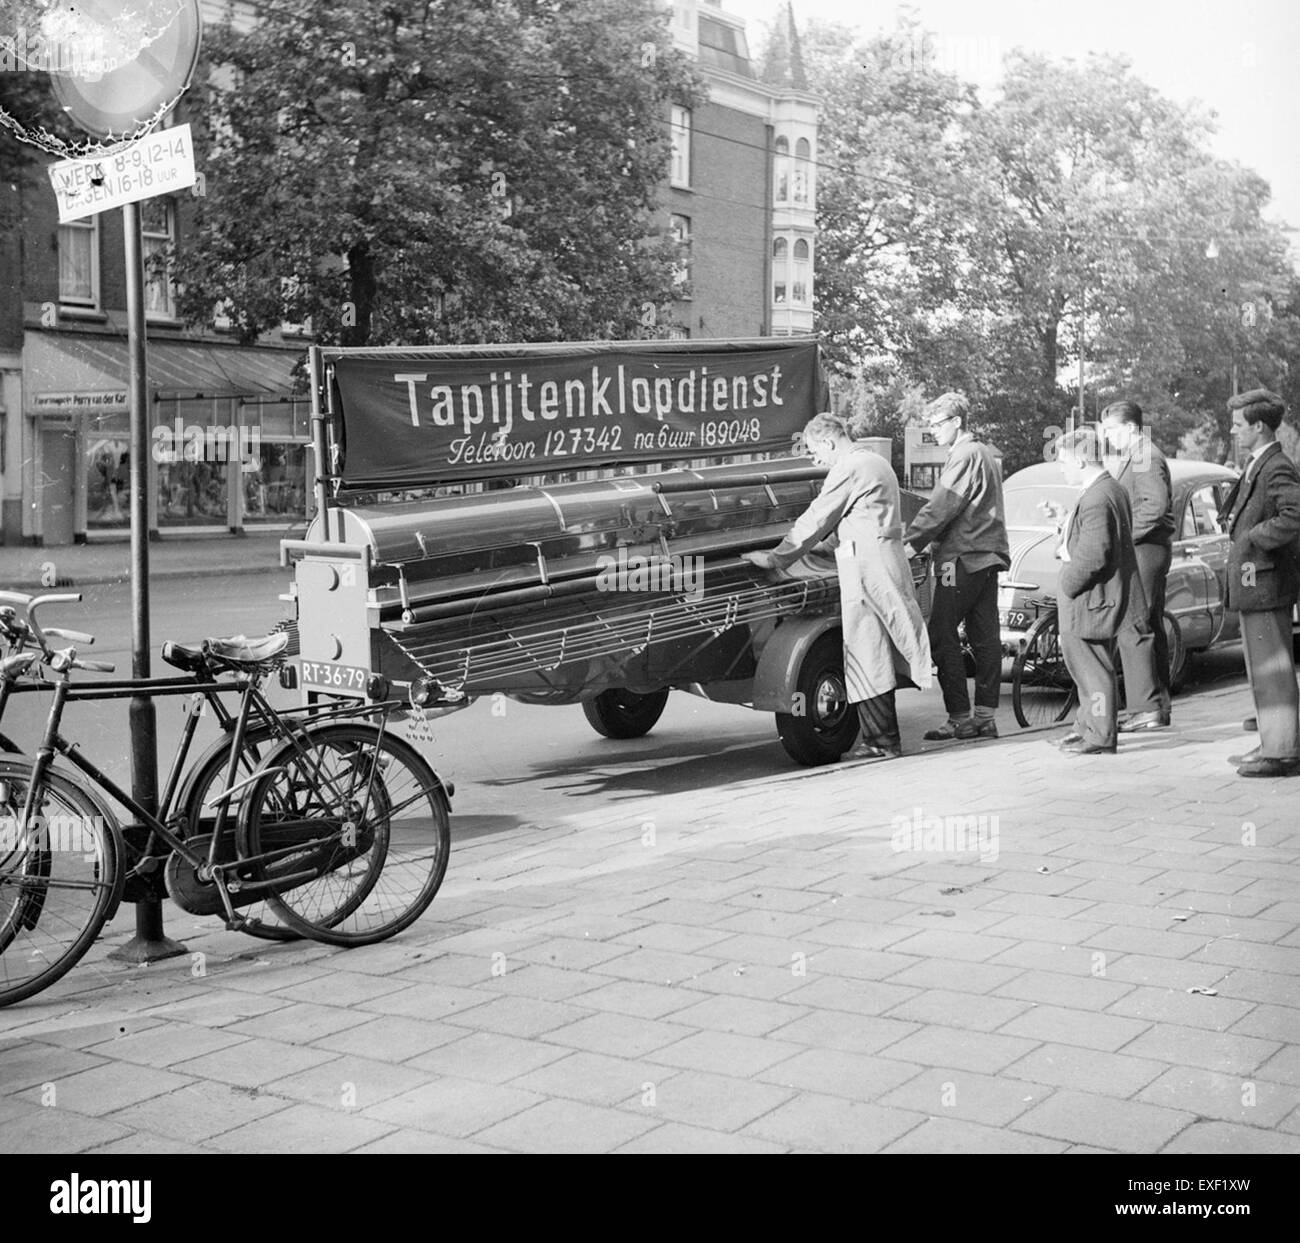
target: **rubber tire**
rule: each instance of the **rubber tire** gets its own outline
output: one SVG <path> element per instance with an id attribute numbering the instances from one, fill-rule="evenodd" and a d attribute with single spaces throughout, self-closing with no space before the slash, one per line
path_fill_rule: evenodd
<path id="1" fill-rule="evenodd" d="M 103 861 L 102 876 L 82 927 L 69 946 L 39 974 L 23 982 L 6 986 L 4 973 L 0 970 L 0 1008 L 16 1003 L 44 990 L 68 972 L 91 946 L 120 901 L 125 878 L 122 866 L 123 846 L 120 831 L 112 814 L 85 790 L 59 773 L 47 770 L 44 780 L 47 787 L 57 792 L 66 807 L 73 808 L 90 828 Z M 15 901 L 13 908 L 0 915 L 0 955 L 4 954 L 22 930 L 18 926 L 22 904 Z M 25 760 L 0 759 L 0 780 L 19 780 L 29 783 L 33 765 Z M 0 870 L 5 866 L 4 855 L 0 852 Z"/>
<path id="2" fill-rule="evenodd" d="M 836 762 L 853 746 L 860 729 L 857 711 L 847 700 L 844 678 L 842 637 L 837 630 L 821 636 L 812 646 L 801 665 L 796 682 L 796 692 L 802 696 L 801 704 L 810 706 L 810 711 L 800 714 L 775 713 L 779 737 L 788 755 L 797 763 L 807 766 L 818 766 Z M 828 679 L 837 682 L 842 696 L 840 710 L 828 718 L 816 711 L 819 702 L 819 689 Z"/>
<path id="3" fill-rule="evenodd" d="M 1179 624 L 1173 616 L 1167 612 L 1162 615 L 1166 630 L 1169 654 L 1169 686 L 1171 695 L 1179 693 L 1185 685 L 1192 665 L 1192 654 L 1186 647 L 1183 641 Z"/>
<path id="4" fill-rule="evenodd" d="M 287 926 L 312 939 L 347 948 L 380 942 L 402 931 L 422 915 L 433 900 L 444 878 L 450 850 L 449 804 L 440 779 L 418 752 L 403 740 L 385 730 L 379 747 L 396 755 L 411 771 L 421 789 L 421 797 L 427 797 L 437 841 L 434 865 L 419 892 L 398 917 L 377 928 L 359 932 L 341 931 L 337 925 L 354 913 L 380 880 L 388 848 L 362 888 L 323 922 L 307 919 L 274 891 L 268 892 L 268 903 Z M 279 774 L 275 770 L 298 759 L 298 749 L 290 739 L 273 750 L 262 762 L 263 776 L 251 785 L 240 812 L 236 838 L 241 855 L 251 856 L 261 853 L 261 807 L 271 796 Z M 313 746 L 374 744 L 379 730 L 359 724 L 322 725 L 309 731 Z M 252 870 L 255 877 L 265 879 L 265 865 Z"/>
<path id="5" fill-rule="evenodd" d="M 613 688 L 601 693 L 592 699 L 583 701 L 581 706 L 588 722 L 599 734 L 612 739 L 630 739 L 644 736 L 657 724 L 666 706 L 670 690 L 665 689 L 647 694 L 639 694 L 623 688 Z"/>
<path id="6" fill-rule="evenodd" d="M 210 791 L 221 788 L 228 767 L 230 735 L 226 735 L 208 748 L 185 776 L 177 806 L 183 828 L 179 836 L 190 837 L 203 833 L 202 821 Z M 272 910 L 259 911 L 254 906 L 236 909 L 250 921 L 240 927 L 239 931 L 254 938 L 275 941 L 297 941 L 303 939 L 302 934 L 285 925 L 266 921 L 277 918 Z M 266 753 L 266 745 L 271 736 L 269 727 L 249 728 L 245 734 L 245 746 L 261 747 L 261 753 L 251 763 L 247 761 L 241 766 L 241 779 L 251 775 Z M 236 798 L 234 812 L 227 815 L 226 832 L 235 833 L 238 820 L 238 808 L 240 800 Z"/>
<path id="7" fill-rule="evenodd" d="M 1044 635 L 1054 632 L 1057 636 L 1056 645 L 1059 651 L 1059 624 L 1057 611 L 1052 610 L 1038 618 L 1028 632 L 1024 646 L 1016 656 L 1012 672 L 1012 706 L 1018 724 L 1024 729 L 1036 724 L 1051 724 L 1063 722 L 1078 705 L 1077 687 L 1063 699 L 1063 705 L 1052 722 L 1030 721 L 1025 713 L 1022 698 L 1022 688 L 1025 671 L 1030 652 L 1042 645 Z"/>

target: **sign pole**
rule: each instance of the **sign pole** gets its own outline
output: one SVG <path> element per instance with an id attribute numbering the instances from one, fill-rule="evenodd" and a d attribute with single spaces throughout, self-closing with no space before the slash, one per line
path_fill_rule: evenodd
<path id="1" fill-rule="evenodd" d="M 136 201 L 122 207 L 124 229 L 129 362 L 131 563 L 132 599 L 132 677 L 138 679 L 150 677 L 148 506 L 150 436 L 147 382 L 147 346 L 144 305 L 144 276 L 141 207 Z M 136 963 L 156 961 L 186 953 L 184 945 L 165 937 L 161 902 L 165 892 L 161 866 L 146 876 L 150 893 L 135 904 L 137 930 L 132 940 L 109 956 L 117 960 Z M 150 814 L 157 815 L 158 788 L 155 708 L 152 699 L 139 694 L 129 700 L 132 795 Z"/>

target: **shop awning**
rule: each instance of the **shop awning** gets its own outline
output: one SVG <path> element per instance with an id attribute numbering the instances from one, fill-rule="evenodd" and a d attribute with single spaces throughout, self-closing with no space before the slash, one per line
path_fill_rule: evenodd
<path id="1" fill-rule="evenodd" d="M 151 400 L 206 398 L 286 399 L 294 396 L 293 369 L 303 355 L 303 350 L 261 346 L 241 346 L 207 342 L 152 340 L 148 342 L 147 384 Z M 25 402 L 29 411 L 47 403 L 38 400 L 52 394 L 104 394 L 126 389 L 129 377 L 128 343 L 124 338 L 101 335 L 28 331 L 24 356 Z"/>

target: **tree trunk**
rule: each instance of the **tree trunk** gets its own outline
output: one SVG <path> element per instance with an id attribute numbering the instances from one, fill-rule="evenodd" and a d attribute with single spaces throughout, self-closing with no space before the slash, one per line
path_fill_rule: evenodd
<path id="1" fill-rule="evenodd" d="M 368 242 L 363 240 L 349 248 L 348 257 L 351 304 L 351 314 L 343 317 L 341 341 L 344 346 L 361 346 L 369 343 L 373 306 L 377 285 L 373 259 Z"/>

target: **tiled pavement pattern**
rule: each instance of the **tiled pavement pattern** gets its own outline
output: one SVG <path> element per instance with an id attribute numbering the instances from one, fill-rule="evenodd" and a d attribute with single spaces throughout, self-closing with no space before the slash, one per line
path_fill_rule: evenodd
<path id="1" fill-rule="evenodd" d="M 169 910 L 171 932 L 204 956 L 131 969 L 105 962 L 104 950 L 130 933 L 129 910 L 91 957 L 46 996 L 0 1013 L 0 1149 L 7 1151 L 523 1151 L 1300 1152 L 1299 783 L 1238 780 L 1224 757 L 1254 744 L 1238 731 L 1248 700 L 1239 688 L 1180 700 L 1177 732 L 1124 741 L 1119 759 L 1068 760 L 1030 733 L 875 765 L 792 771 L 668 796 L 608 798 L 595 813 L 457 841 L 446 886 L 428 915 L 398 941 L 354 951 L 251 941 Z M 996 815 L 998 854 L 892 849 L 894 817 L 912 818 Z"/>

